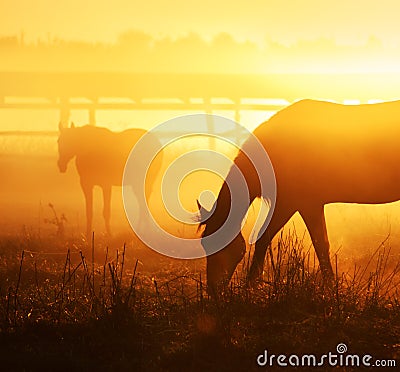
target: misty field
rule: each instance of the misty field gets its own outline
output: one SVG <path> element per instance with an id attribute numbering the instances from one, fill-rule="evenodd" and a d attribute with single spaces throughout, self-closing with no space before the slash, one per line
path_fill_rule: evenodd
<path id="1" fill-rule="evenodd" d="M 204 260 L 186 261 L 165 258 L 145 247 L 131 235 L 119 236 L 109 239 L 95 236 L 91 243 L 80 238 L 48 236 L 44 237 L 24 230 L 18 235 L 3 236 L 0 243 L 0 328 L 2 370 L 257 370 L 256 357 L 267 349 L 270 354 L 323 354 L 336 351 L 337 344 L 344 343 L 352 354 L 371 354 L 375 359 L 396 360 L 400 355 L 400 299 L 397 287 L 400 280 L 400 264 L 395 262 L 387 241 L 382 242 L 369 261 L 344 273 L 338 272 L 333 290 L 324 289 L 314 254 L 294 232 L 286 231 L 268 252 L 263 280 L 256 288 L 247 288 L 245 280 L 251 250 L 235 274 L 232 283 L 219 298 L 209 298 L 206 292 Z M 116 250 L 107 247 L 121 244 Z M 353 370 L 344 366 L 338 370 Z"/>
<path id="2" fill-rule="evenodd" d="M 64 176 L 58 173 L 52 137 L 47 152 L 38 156 L 24 153 L 25 145 L 19 154 L 0 156 L 0 172 L 4 175 L 0 191 L 0 354 L 0 370 L 21 371 L 93 371 L 158 370 L 231 371 L 260 370 L 256 358 L 266 350 L 271 354 L 323 355 L 336 350 L 338 344 L 345 343 L 350 354 L 371 354 L 374 360 L 400 361 L 400 262 L 398 205 L 370 207 L 328 206 L 327 222 L 332 244 L 331 255 L 336 275 L 332 288 L 324 288 L 315 254 L 304 228 L 295 218 L 274 241 L 267 254 L 263 279 L 256 288 L 249 288 L 245 280 L 254 247 L 249 248 L 244 260 L 239 266 L 230 284 L 218 298 L 210 298 L 206 291 L 205 259 L 191 261 L 168 258 L 160 255 L 143 245 L 130 229 L 124 215 L 118 187 L 114 193 L 112 213 L 112 238 L 104 235 L 100 194 L 95 192 L 94 240 L 82 238 L 85 226 L 84 201 L 74 165 Z M 321 370 L 353 370 L 357 367 L 325 367 Z"/>

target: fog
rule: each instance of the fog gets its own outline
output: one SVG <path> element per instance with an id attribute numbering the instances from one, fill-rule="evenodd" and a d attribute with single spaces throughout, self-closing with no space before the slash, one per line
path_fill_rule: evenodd
<path id="1" fill-rule="evenodd" d="M 35 234 L 57 235 L 58 227 L 55 219 L 54 210 L 60 220 L 62 215 L 67 219 L 63 221 L 66 236 L 82 237 L 85 230 L 85 203 L 74 161 L 70 162 L 67 172 L 61 175 L 57 167 L 57 134 L 32 136 L 22 135 L 0 135 L 0 175 L 1 179 L 0 196 L 0 233 L 3 237 L 18 235 L 27 230 Z M 382 205 L 331 204 L 325 207 L 328 232 L 331 244 L 331 254 L 338 253 L 338 261 L 342 266 L 350 268 L 356 263 L 365 262 L 386 238 L 385 246 L 391 247 L 391 256 L 398 257 L 400 250 L 400 202 Z M 196 225 L 187 226 L 173 219 L 163 207 L 160 188 L 163 173 L 170 162 L 180 155 L 199 146 L 199 141 L 188 141 L 183 145 L 167 148 L 162 171 L 156 182 L 157 189 L 150 201 L 150 209 L 160 226 L 176 236 L 185 237 L 198 237 Z M 213 194 L 217 195 L 222 182 L 220 177 L 200 171 L 189 175 L 182 181 L 179 193 L 183 207 L 192 212 L 196 211 L 196 200 L 204 188 L 212 190 Z M 113 235 L 133 233 L 125 215 L 121 194 L 121 187 L 113 187 L 111 215 L 111 227 Z M 310 249 L 311 243 L 303 222 L 297 213 L 284 227 L 284 234 L 295 234 L 303 243 L 305 249 Z M 98 234 L 105 234 L 104 221 L 102 215 L 102 196 L 100 188 L 95 187 L 94 198 L 94 217 L 93 230 Z M 249 239 L 257 210 L 257 203 L 249 209 L 248 220 L 243 230 L 245 236 Z M 233 148 L 224 148 L 225 153 L 233 159 L 236 153 Z"/>

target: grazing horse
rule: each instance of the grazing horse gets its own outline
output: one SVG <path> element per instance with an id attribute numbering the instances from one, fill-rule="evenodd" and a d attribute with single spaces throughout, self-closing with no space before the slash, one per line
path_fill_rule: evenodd
<path id="1" fill-rule="evenodd" d="M 275 209 L 267 229 L 258 237 L 248 279 L 251 282 L 261 277 L 266 250 L 272 239 L 297 210 L 303 219 L 308 230 L 320 264 L 321 271 L 325 279 L 333 279 L 333 272 L 330 260 L 328 239 L 324 213 L 325 204 L 338 202 L 345 203 L 380 204 L 400 200 L 400 101 L 358 105 L 353 106 L 313 100 L 302 100 L 285 108 L 255 129 L 254 134 L 268 153 L 275 172 L 277 189 Z M 222 283 L 230 280 L 237 265 L 243 257 L 246 249 L 245 242 L 240 232 L 240 224 L 249 206 L 249 199 L 239 209 L 241 214 L 236 216 L 235 239 L 216 253 L 207 257 L 207 280 L 209 289 L 215 290 Z M 202 224 L 206 226 L 201 237 L 207 237 L 222 226 L 229 212 L 231 198 L 228 186 L 234 177 L 232 167 L 221 189 L 211 214 L 199 205 Z M 260 197 L 260 184 L 256 172 L 243 152 L 239 152 L 234 162 L 239 167 L 247 183 L 251 203 L 255 198 Z"/>
<path id="2" fill-rule="evenodd" d="M 117 186 L 121 186 L 125 164 L 129 154 L 136 143 L 146 132 L 144 129 L 129 129 L 119 133 L 113 132 L 105 128 L 97 127 L 87 125 L 82 127 L 75 128 L 72 123 L 71 128 L 64 128 L 60 123 L 59 127 L 60 133 L 58 140 L 58 148 L 59 154 L 58 165 L 60 172 L 65 173 L 70 160 L 75 157 L 77 171 L 80 177 L 80 184 L 84 194 L 86 202 L 86 233 L 88 238 L 91 234 L 92 226 L 93 204 L 93 188 L 96 184 L 101 187 L 103 192 L 103 214 L 105 222 L 106 233 L 110 235 L 110 223 L 111 189 L 113 185 Z M 149 177 L 155 177 L 159 169 L 159 163 L 155 167 L 151 167 Z M 146 197 L 149 198 L 151 191 L 151 182 L 146 182 Z M 143 206 L 139 205 L 139 216 L 140 210 Z"/>

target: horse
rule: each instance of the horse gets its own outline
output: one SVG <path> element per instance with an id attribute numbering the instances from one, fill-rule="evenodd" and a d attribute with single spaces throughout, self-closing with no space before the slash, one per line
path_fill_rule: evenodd
<path id="1" fill-rule="evenodd" d="M 110 223 L 111 193 L 112 186 L 121 186 L 125 164 L 128 158 L 130 152 L 139 139 L 146 134 L 146 130 L 135 128 L 129 129 L 122 132 L 113 132 L 106 128 L 87 125 L 80 127 L 75 127 L 73 123 L 70 128 L 64 128 L 60 122 L 59 129 L 58 148 L 59 156 L 57 164 L 60 172 L 65 174 L 69 162 L 75 157 L 76 166 L 80 179 L 80 184 L 84 194 L 86 205 L 86 235 L 89 239 L 92 229 L 93 203 L 93 187 L 96 185 L 102 187 L 103 197 L 103 214 L 106 232 L 109 236 L 111 234 Z M 159 170 L 161 157 L 157 163 L 149 169 L 149 179 L 153 180 Z M 153 182 L 146 182 L 146 198 L 150 197 Z M 139 217 L 140 215 L 140 210 L 146 206 L 139 205 Z"/>
<path id="2" fill-rule="evenodd" d="M 279 111 L 267 121 L 259 125 L 253 133 L 268 154 L 274 170 L 276 179 L 276 204 L 270 221 L 264 232 L 260 233 L 256 242 L 252 261 L 247 279 L 250 284 L 255 284 L 261 278 L 266 251 L 274 237 L 288 221 L 295 212 L 299 212 L 309 233 L 318 259 L 324 282 L 332 283 L 333 275 L 324 210 L 326 204 L 335 203 L 380 204 L 400 200 L 400 101 L 355 105 L 344 105 L 336 103 L 314 100 L 301 100 Z M 246 251 L 245 241 L 240 231 L 240 224 L 253 200 L 262 197 L 257 173 L 242 149 L 233 162 L 244 176 L 249 192 L 249 200 L 234 202 L 243 204 L 236 210 L 240 211 L 232 223 L 235 239 L 216 253 L 207 257 L 207 283 L 212 292 L 231 279 L 236 267 L 243 257 Z M 211 213 L 198 204 L 201 221 L 199 227 L 204 227 L 202 234 L 202 244 L 206 251 L 203 239 L 216 231 L 223 225 L 227 217 L 231 203 L 231 198 L 228 186 L 234 177 L 233 165 L 227 175 L 216 200 Z"/>

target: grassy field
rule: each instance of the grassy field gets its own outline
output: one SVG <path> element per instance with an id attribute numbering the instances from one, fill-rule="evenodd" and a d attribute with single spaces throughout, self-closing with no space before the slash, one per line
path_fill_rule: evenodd
<path id="1" fill-rule="evenodd" d="M 387 241 L 382 242 L 368 261 L 346 272 L 340 272 L 336 264 L 337 277 L 332 289 L 324 288 L 313 251 L 294 233 L 283 234 L 268 252 L 263 280 L 256 288 L 247 288 L 245 280 L 251 250 L 235 274 L 231 284 L 219 298 L 209 298 L 206 293 L 204 260 L 182 261 L 164 257 L 143 246 L 133 235 L 120 235 L 110 239 L 99 237 L 88 243 L 77 237 L 40 236 L 26 230 L 16 235 L 4 235 L 0 242 L 0 370 L 31 371 L 93 371 L 167 370 L 189 371 L 238 371 L 259 370 L 256 357 L 268 349 L 268 354 L 314 354 L 318 356 L 336 351 L 337 344 L 345 343 L 350 354 L 370 354 L 375 359 L 395 360 L 400 364 L 400 296 L 397 288 L 400 280 L 400 263 L 394 259 Z M 358 370 L 356 367 L 325 367 L 319 370 Z M 285 369 L 276 365 L 272 369 Z"/>

